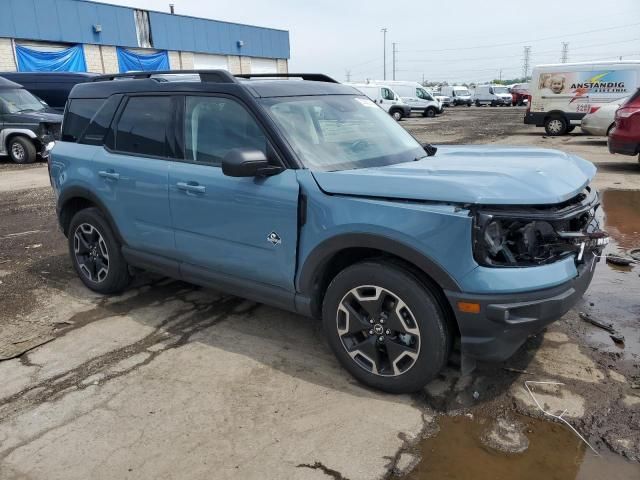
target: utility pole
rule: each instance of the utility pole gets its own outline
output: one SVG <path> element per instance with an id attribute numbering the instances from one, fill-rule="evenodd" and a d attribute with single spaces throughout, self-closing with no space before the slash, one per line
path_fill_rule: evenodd
<path id="1" fill-rule="evenodd" d="M 395 43 L 392 43 L 393 50 L 391 51 L 393 52 L 392 61 L 393 68 L 392 70 L 393 74 L 392 77 L 394 81 L 396 78 L 396 54 L 397 52 L 396 47 L 397 43 L 393 42 Z"/>
<path id="2" fill-rule="evenodd" d="M 567 63 L 568 59 L 568 49 L 569 43 L 567 42 L 562 42 L 562 48 L 561 59 L 561 63 Z"/>
<path id="3" fill-rule="evenodd" d="M 423 72 L 422 75 L 422 86 L 426 86 L 424 85 L 425 83 L 425 76 Z"/>
<path id="4" fill-rule="evenodd" d="M 383 34 L 383 80 L 386 80 L 386 34 L 388 30 L 386 27 L 381 29 L 381 31 Z"/>
<path id="5" fill-rule="evenodd" d="M 502 81 L 502 69 L 500 69 L 499 72 L 499 80 Z"/>
<path id="6" fill-rule="evenodd" d="M 346 70 L 346 81 L 349 82 L 351 81 L 351 72 L 350 70 Z"/>
<path id="7" fill-rule="evenodd" d="M 530 58 L 531 46 L 525 46 L 524 48 L 523 63 L 523 68 L 522 66 L 523 74 L 523 78 L 526 83 L 529 74 Z"/>

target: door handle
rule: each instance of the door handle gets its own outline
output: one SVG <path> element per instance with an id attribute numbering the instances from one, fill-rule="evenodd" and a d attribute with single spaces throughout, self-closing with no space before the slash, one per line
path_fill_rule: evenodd
<path id="1" fill-rule="evenodd" d="M 179 190 L 184 191 L 188 193 L 193 193 L 204 194 L 206 191 L 206 186 L 200 185 L 196 182 L 177 182 L 176 185 Z"/>
<path id="2" fill-rule="evenodd" d="M 98 174 L 101 177 L 107 179 L 115 180 L 119 180 L 120 176 L 119 174 L 112 170 L 109 170 L 105 171 L 99 171 Z"/>

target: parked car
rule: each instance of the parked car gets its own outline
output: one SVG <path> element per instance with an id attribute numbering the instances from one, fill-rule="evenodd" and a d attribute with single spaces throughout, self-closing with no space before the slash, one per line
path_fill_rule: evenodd
<path id="1" fill-rule="evenodd" d="M 373 84 L 346 83 L 355 88 L 370 99 L 393 117 L 396 121 L 400 121 L 403 117 L 409 117 L 411 113 L 411 106 L 406 103 L 392 88 L 387 85 Z"/>
<path id="2" fill-rule="evenodd" d="M 530 90 L 531 100 L 524 118 L 524 123 L 544 127 L 547 135 L 554 136 L 564 135 L 580 125 L 582 119 L 593 107 L 629 96 L 640 86 L 640 61 L 612 61 L 608 62 L 569 63 L 537 66 L 533 69 Z"/>
<path id="3" fill-rule="evenodd" d="M 581 128 L 586 134 L 597 136 L 607 136 L 613 127 L 615 122 L 615 114 L 620 105 L 627 99 L 625 98 L 598 106 L 592 106 L 589 112 L 582 119 Z"/>
<path id="4" fill-rule="evenodd" d="M 391 87 L 399 95 L 403 102 L 409 105 L 412 112 L 417 112 L 426 117 L 433 117 L 438 113 L 442 113 L 443 109 L 443 105 L 428 92 L 423 86 L 416 82 L 404 81 L 386 81 L 374 80 L 369 83 L 378 84 L 385 84 Z"/>
<path id="5" fill-rule="evenodd" d="M 74 87 L 66 110 L 62 140 L 56 143 L 49 165 L 60 225 L 67 238 L 72 265 L 86 287 L 102 294 L 120 292 L 127 287 L 134 266 L 321 319 L 331 348 L 345 369 L 365 385 L 395 393 L 419 390 L 444 367 L 456 337 L 460 340 L 463 366 L 470 367 L 475 359 L 502 360 L 512 355 L 528 337 L 566 313 L 588 287 L 606 238 L 594 217 L 599 205 L 597 190 L 588 186 L 597 171 L 593 164 L 574 155 L 552 150 L 489 146 L 434 147 L 420 144 L 361 92 L 322 75 L 266 74 L 271 77 L 301 77 L 299 81 L 261 79 L 259 75 L 233 76 L 225 71 L 202 71 L 201 82 L 155 81 L 152 73 L 110 76 Z"/>
<path id="6" fill-rule="evenodd" d="M 608 136 L 608 148 L 611 153 L 618 153 L 626 155 L 639 155 L 638 159 L 640 162 L 640 88 L 634 94 L 619 107 L 615 114 L 615 124 Z"/>
<path id="7" fill-rule="evenodd" d="M 44 158 L 48 156 L 47 144 L 59 138 L 62 115 L 47 112 L 44 104 L 20 85 L 0 77 L 0 155 L 8 155 L 14 163 L 33 163 L 39 155 Z"/>
<path id="8" fill-rule="evenodd" d="M 467 87 L 460 85 L 456 85 L 452 86 L 445 86 L 441 87 L 441 94 L 450 97 L 450 102 L 451 106 L 466 105 L 469 107 L 473 104 L 471 92 L 470 92 Z"/>
<path id="9" fill-rule="evenodd" d="M 487 85 L 480 85 L 476 86 L 473 96 L 473 100 L 476 106 L 489 105 L 493 107 L 498 106 L 507 106 L 511 105 L 512 99 L 511 95 L 507 87 L 503 85 L 485 84 Z"/>
<path id="10" fill-rule="evenodd" d="M 438 101 L 441 103 L 442 107 L 450 107 L 451 105 L 451 98 L 448 96 L 436 91 L 430 91 L 431 95 Z"/>
<path id="11" fill-rule="evenodd" d="M 80 72 L 1 72 L 0 76 L 21 85 L 27 90 L 37 97 L 43 100 L 49 107 L 62 113 L 70 91 L 76 84 L 88 81 L 98 75 L 97 74 Z"/>
<path id="12" fill-rule="evenodd" d="M 529 95 L 530 97 L 529 87 L 529 83 L 522 83 L 520 84 L 515 84 L 509 87 L 509 90 L 512 96 L 512 106 L 522 106 L 528 103 Z"/>

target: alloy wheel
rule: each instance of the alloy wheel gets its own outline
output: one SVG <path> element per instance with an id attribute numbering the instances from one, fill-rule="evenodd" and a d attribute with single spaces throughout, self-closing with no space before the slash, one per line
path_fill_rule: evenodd
<path id="1" fill-rule="evenodd" d="M 26 153 L 24 147 L 18 142 L 14 142 L 11 147 L 11 152 L 14 159 L 19 162 L 23 161 L 25 159 Z"/>
<path id="2" fill-rule="evenodd" d="M 75 258 L 78 266 L 83 275 L 92 282 L 99 283 L 105 280 L 108 275 L 109 269 L 109 255 L 106 243 L 100 232 L 93 226 L 87 223 L 82 223 L 76 228 L 73 241 Z"/>
<path id="3" fill-rule="evenodd" d="M 557 119 L 553 119 L 549 121 L 548 126 L 549 131 L 555 134 L 559 133 L 561 132 L 563 127 L 563 123 L 561 120 Z"/>
<path id="4" fill-rule="evenodd" d="M 342 299 L 337 309 L 336 322 L 337 331 L 342 344 L 349 356 L 362 368 L 371 373 L 381 376 L 396 376 L 406 373 L 415 363 L 419 356 L 421 344 L 420 332 L 416 319 L 407 305 L 398 295 L 382 287 L 370 285 L 365 285 L 351 289 Z"/>

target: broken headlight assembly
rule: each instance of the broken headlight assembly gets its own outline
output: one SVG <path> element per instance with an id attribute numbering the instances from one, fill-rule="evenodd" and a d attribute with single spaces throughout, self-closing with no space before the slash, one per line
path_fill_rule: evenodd
<path id="1" fill-rule="evenodd" d="M 475 260 L 481 265 L 496 267 L 522 267 L 549 264 L 574 254 L 577 262 L 582 262 L 587 254 L 594 252 L 598 255 L 608 242 L 608 235 L 600 229 L 596 214 L 598 206 L 597 196 L 589 191 L 589 195 L 583 195 L 568 205 L 524 208 L 520 210 L 513 208 L 504 208 L 492 210 L 479 209 L 475 212 L 473 248 Z"/>

